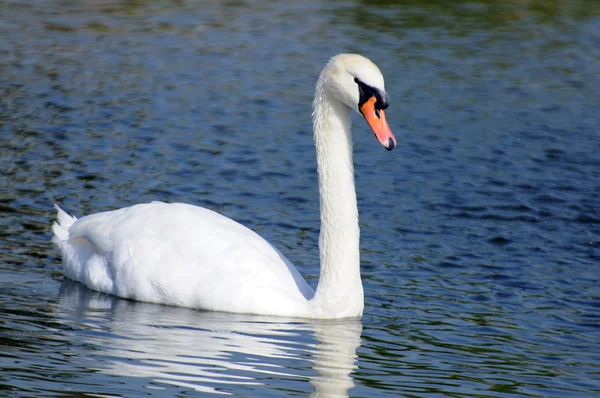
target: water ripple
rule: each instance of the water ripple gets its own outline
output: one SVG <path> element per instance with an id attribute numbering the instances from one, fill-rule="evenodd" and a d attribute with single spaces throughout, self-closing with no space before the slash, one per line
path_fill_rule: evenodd
<path id="1" fill-rule="evenodd" d="M 600 394 L 600 343 L 599 125 L 600 49 L 598 37 L 599 8 L 585 1 L 492 3 L 486 2 L 254 2 L 116 2 L 28 2 L 7 0 L 2 3 L 0 57 L 0 331 L 0 390 L 12 396 L 202 396 L 208 393 L 255 396 L 503 396 L 594 396 Z M 310 113 L 314 82 L 323 63 L 335 52 L 362 52 L 379 63 L 392 101 L 387 115 L 399 145 L 392 153 L 383 153 L 359 116 L 353 129 L 366 313 L 361 322 L 326 323 L 220 315 L 129 302 L 102 296 L 62 282 L 61 262 L 49 241 L 54 201 L 77 216 L 151 200 L 194 203 L 214 209 L 253 228 L 285 253 L 314 287 L 318 277 L 319 205 Z"/>

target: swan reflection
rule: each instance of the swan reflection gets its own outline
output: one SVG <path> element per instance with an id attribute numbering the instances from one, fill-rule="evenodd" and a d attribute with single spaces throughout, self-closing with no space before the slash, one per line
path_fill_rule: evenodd
<path id="1" fill-rule="evenodd" d="M 231 394 L 240 388 L 260 388 L 263 384 L 273 388 L 289 388 L 292 382 L 295 389 L 312 390 L 302 381 L 310 381 L 314 397 L 347 397 L 349 389 L 354 386 L 351 374 L 356 367 L 356 349 L 360 344 L 362 325 L 359 320 L 317 321 L 198 311 L 129 301 L 95 292 L 78 283 L 65 279 L 60 288 L 58 307 L 62 321 L 81 333 L 85 343 L 94 347 L 94 364 L 87 364 L 102 373 L 151 379 L 152 388 L 165 388 L 170 385 L 206 393 Z"/>

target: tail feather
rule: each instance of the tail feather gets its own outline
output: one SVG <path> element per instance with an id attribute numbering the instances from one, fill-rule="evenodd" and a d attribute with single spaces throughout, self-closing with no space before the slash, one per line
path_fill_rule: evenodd
<path id="1" fill-rule="evenodd" d="M 69 239 L 69 233 L 68 231 L 71 226 L 77 219 L 76 217 L 68 215 L 65 211 L 62 210 L 59 206 L 55 204 L 54 206 L 57 211 L 57 221 L 53 222 L 52 229 L 54 236 L 51 241 L 58 246 L 60 246 L 60 243 Z"/>

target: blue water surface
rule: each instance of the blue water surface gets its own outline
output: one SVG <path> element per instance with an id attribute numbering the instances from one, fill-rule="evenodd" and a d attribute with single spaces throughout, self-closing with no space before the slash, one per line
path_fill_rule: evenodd
<path id="1" fill-rule="evenodd" d="M 219 394 L 253 397 L 305 396 L 408 397 L 589 397 L 600 395 L 600 2 L 591 0 L 507 2 L 477 1 L 436 2 L 426 1 L 140 1 L 0 0 L 0 396 L 15 397 L 186 397 Z M 399 144 L 389 154 L 379 145 L 359 116 L 354 119 L 355 167 L 361 230 L 361 264 L 365 294 L 365 314 L 361 320 L 317 321 L 213 313 L 132 302 L 96 293 L 63 278 L 59 254 L 50 242 L 54 202 L 78 216 L 153 200 L 186 202 L 208 207 L 249 226 L 278 247 L 314 287 L 318 277 L 319 210 L 310 105 L 318 73 L 330 56 L 340 52 L 360 52 L 380 65 L 391 100 L 387 118 Z"/>

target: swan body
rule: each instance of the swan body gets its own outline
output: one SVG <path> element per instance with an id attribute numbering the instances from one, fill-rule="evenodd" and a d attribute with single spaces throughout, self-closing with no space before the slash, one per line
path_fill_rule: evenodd
<path id="1" fill-rule="evenodd" d="M 273 246 L 250 229 L 213 211 L 188 204 L 155 202 L 89 215 L 77 220 L 55 205 L 58 212 L 57 221 L 53 225 L 53 242 L 60 248 L 65 276 L 98 291 L 135 300 L 216 311 L 309 318 L 330 318 L 359 317 L 363 314 L 364 296 L 360 273 L 358 215 L 354 185 L 350 120 L 352 108 L 363 115 L 381 144 L 390 151 L 395 145 L 395 139 L 384 116 L 388 100 L 380 70 L 367 58 L 354 54 L 341 54 L 332 58 L 322 71 L 317 83 L 313 108 L 313 122 L 319 179 L 321 226 L 319 242 L 321 267 L 319 283 L 315 291 L 311 288 L 292 264 Z"/>

